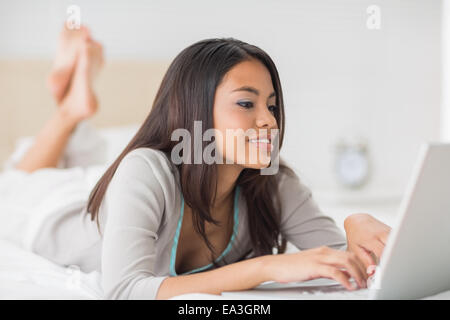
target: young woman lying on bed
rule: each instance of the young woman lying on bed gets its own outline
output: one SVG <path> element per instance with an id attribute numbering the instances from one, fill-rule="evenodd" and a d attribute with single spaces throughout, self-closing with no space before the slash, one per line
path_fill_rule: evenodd
<path id="1" fill-rule="evenodd" d="M 73 215 L 89 217 L 89 228 L 78 219 L 49 221 L 48 232 L 41 235 L 42 247 L 53 246 L 44 253 L 50 259 L 67 264 L 87 265 L 102 271 L 102 283 L 106 298 L 125 299 L 164 299 L 190 292 L 217 293 L 248 289 L 270 280 L 280 282 L 301 281 L 323 277 L 335 279 L 350 290 L 355 289 L 349 280 L 353 278 L 359 287 L 366 287 L 367 268 L 378 263 L 391 228 L 367 214 L 352 214 L 345 221 L 346 238 L 332 220 L 324 215 L 314 200 L 310 189 L 284 163 L 274 175 L 262 175 L 260 170 L 270 166 L 273 159 L 271 152 L 276 138 L 282 146 L 285 120 L 283 97 L 278 72 L 272 59 L 260 48 L 232 38 L 202 40 L 184 49 L 173 61 L 163 79 L 148 116 L 134 137 L 120 155 L 105 172 L 92 191 L 87 204 Z M 49 83 L 59 107 L 48 121 L 16 168 L 29 172 L 43 168 L 56 166 L 70 136 L 79 123 L 95 114 L 98 107 L 91 82 L 102 64 L 102 47 L 91 39 L 85 27 L 78 30 L 63 30 L 59 50 Z M 192 153 L 184 152 L 181 163 L 172 162 L 178 141 L 172 141 L 171 136 L 176 129 L 183 128 L 194 138 L 194 121 L 201 121 L 201 133 L 216 128 L 216 158 L 224 161 L 194 164 Z M 253 129 L 253 136 L 245 136 L 243 145 L 235 145 L 236 137 L 227 139 L 226 129 L 242 129 L 241 136 L 249 129 Z M 286 239 L 302 251 L 285 254 Z M 68 246 L 77 241 L 78 254 L 67 255 Z M 253 162 L 247 156 L 253 151 L 266 155 Z M 279 135 L 269 137 L 270 129 L 279 129 Z M 61 230 L 81 230 L 79 234 Z"/>

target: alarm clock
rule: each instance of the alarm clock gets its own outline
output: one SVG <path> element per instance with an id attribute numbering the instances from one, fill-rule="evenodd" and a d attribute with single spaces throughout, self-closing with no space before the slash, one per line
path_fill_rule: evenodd
<path id="1" fill-rule="evenodd" d="M 335 155 L 335 173 L 339 184 L 344 187 L 352 189 L 360 188 L 367 183 L 370 171 L 370 166 L 367 143 L 363 140 L 359 140 L 352 142 L 342 140 L 336 144 Z"/>

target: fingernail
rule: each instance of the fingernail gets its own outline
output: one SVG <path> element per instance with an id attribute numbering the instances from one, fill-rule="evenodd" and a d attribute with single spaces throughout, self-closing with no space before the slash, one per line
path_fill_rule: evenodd
<path id="1" fill-rule="evenodd" d="M 370 275 L 374 273 L 376 268 L 376 265 L 369 265 L 367 268 L 366 272 Z"/>

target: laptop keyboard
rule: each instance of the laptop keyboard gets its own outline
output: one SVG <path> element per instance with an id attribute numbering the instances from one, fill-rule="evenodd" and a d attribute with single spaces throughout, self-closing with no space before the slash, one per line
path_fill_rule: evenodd
<path id="1" fill-rule="evenodd" d="M 290 289 L 274 290 L 253 290 L 237 292 L 223 292 L 222 297 L 226 299 L 262 299 L 279 300 L 277 299 L 286 300 L 365 300 L 369 299 L 369 295 L 370 289 L 362 289 L 349 291 L 342 287 L 341 287 L 333 291 L 329 290 L 294 290 Z"/>
<path id="2" fill-rule="evenodd" d="M 369 293 L 370 289 L 361 289 L 350 291 L 342 287 L 335 290 L 322 290 L 324 289 L 316 290 L 301 290 L 297 295 L 297 299 L 314 299 L 335 300 L 365 300 L 369 299 Z"/>
<path id="3" fill-rule="evenodd" d="M 351 291 L 348 290 L 339 283 L 324 286 L 319 284 L 301 287 L 290 285 L 286 285 L 283 289 L 281 284 L 276 287 L 266 286 L 266 289 L 258 288 L 251 290 L 236 292 L 223 292 L 222 297 L 229 299 L 282 299 L 309 300 L 368 300 L 371 289 L 359 289 Z"/>

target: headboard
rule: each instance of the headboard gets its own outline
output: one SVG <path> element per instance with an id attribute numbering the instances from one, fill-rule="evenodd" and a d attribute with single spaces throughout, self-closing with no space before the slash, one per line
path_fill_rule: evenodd
<path id="1" fill-rule="evenodd" d="M 46 86 L 46 78 L 51 66 L 51 61 L 43 60 L 0 60 L 0 163 L 4 161 L 12 151 L 18 138 L 35 135 L 53 111 L 57 107 Z M 116 61 L 107 61 L 96 82 L 95 86 L 99 101 L 99 112 L 90 120 L 96 127 L 101 128 L 142 123 L 149 112 L 163 76 L 171 61 Z"/>

